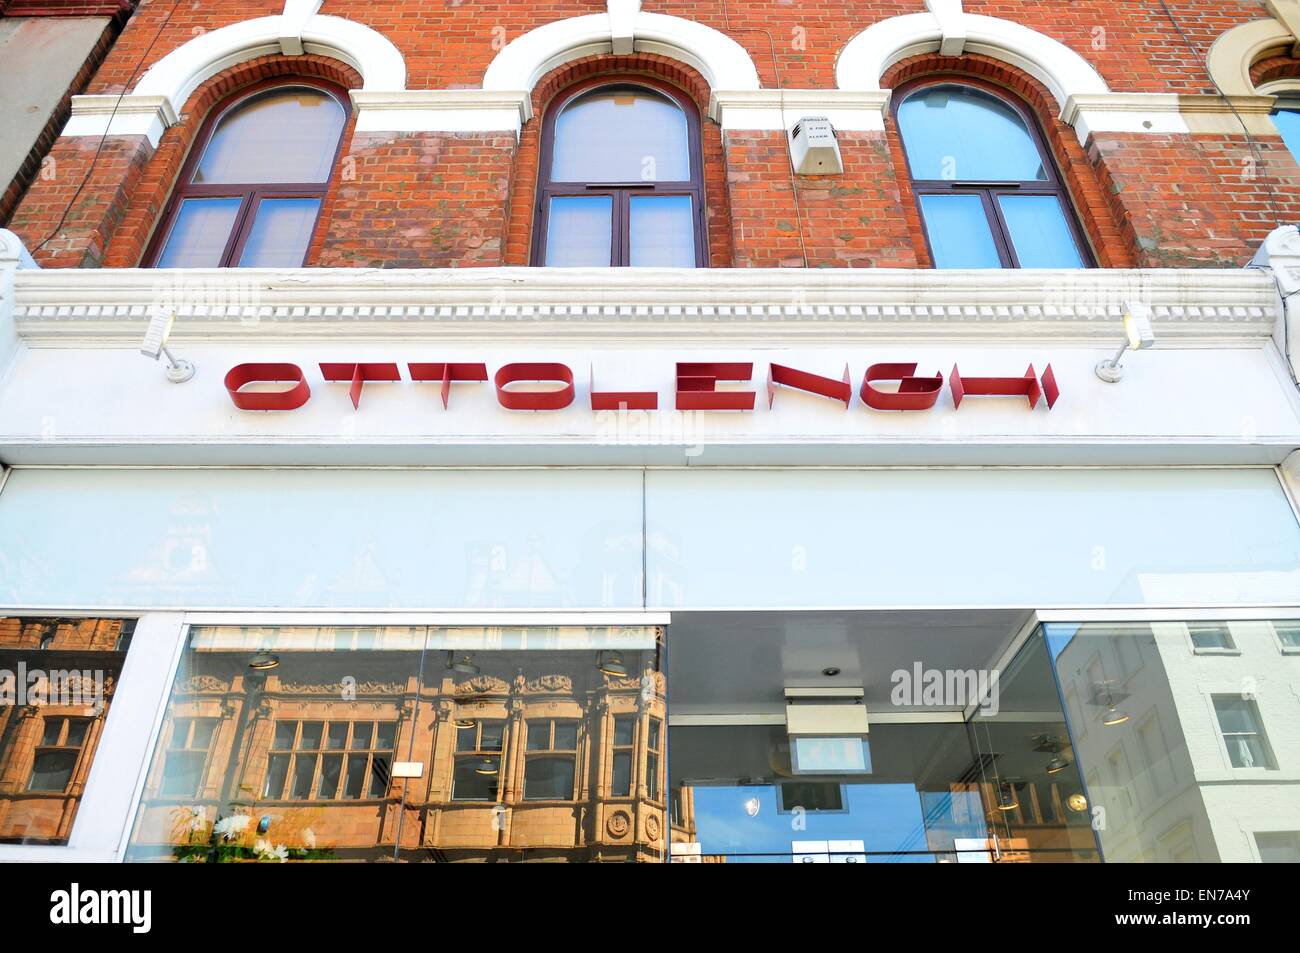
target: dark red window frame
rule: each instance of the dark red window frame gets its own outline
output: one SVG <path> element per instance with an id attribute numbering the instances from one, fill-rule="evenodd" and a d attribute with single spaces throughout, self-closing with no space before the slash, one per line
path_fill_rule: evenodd
<path id="1" fill-rule="evenodd" d="M 1013 110 L 1021 117 L 1039 154 L 1047 180 L 980 182 L 970 180 L 912 179 L 910 161 L 906 167 L 931 263 L 936 260 L 920 198 L 928 194 L 972 194 L 980 197 L 1003 268 L 1021 267 L 997 198 L 1001 195 L 1052 195 L 1058 198 L 1069 230 L 1078 250 L 1084 267 L 1096 267 L 1096 261 L 1088 237 L 1080 225 L 1072 198 L 1064 183 L 1035 114 L 1016 99 L 995 85 L 958 74 L 937 74 L 908 82 L 896 89 L 891 96 L 891 113 L 906 160 L 906 147 L 898 117 L 898 108 L 912 95 L 922 89 L 937 86 L 963 86 L 991 95 Z"/>
<path id="2" fill-rule="evenodd" d="M 595 78 L 576 84 L 554 99 L 547 109 L 542 128 L 532 258 L 532 265 L 545 264 L 550 198 L 560 196 L 593 196 L 608 195 L 612 197 L 611 266 L 628 266 L 630 262 L 630 198 L 639 195 L 687 195 L 693 198 L 693 221 L 696 267 L 708 267 L 708 254 L 705 218 L 700 118 L 697 106 L 689 96 L 669 84 L 638 75 L 618 75 Z M 687 120 L 690 180 L 671 182 L 553 182 L 550 177 L 553 161 L 556 120 L 566 107 L 579 97 L 597 89 L 649 90 L 666 96 L 681 108 Z"/>
<path id="3" fill-rule="evenodd" d="M 258 207 L 264 199 L 295 198 L 319 198 L 323 205 L 341 154 L 350 112 L 348 95 L 345 90 L 335 84 L 313 78 L 285 77 L 264 81 L 242 89 L 223 100 L 211 110 L 195 139 L 143 259 L 145 267 L 155 267 L 170 235 L 183 201 L 194 198 L 238 198 L 242 200 L 218 267 L 235 267 L 239 261 L 255 220 Z M 323 92 L 335 99 L 344 109 L 344 123 L 330 164 L 331 174 L 321 183 L 255 183 L 193 184 L 193 175 L 222 119 L 248 99 L 270 89 L 309 88 Z M 304 253 L 304 263 L 310 248 L 310 241 Z M 312 231 L 319 222 L 319 210 Z"/>

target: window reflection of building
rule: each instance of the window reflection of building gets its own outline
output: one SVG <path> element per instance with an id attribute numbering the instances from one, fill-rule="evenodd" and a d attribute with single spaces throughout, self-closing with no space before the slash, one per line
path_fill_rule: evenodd
<path id="1" fill-rule="evenodd" d="M 276 650 L 276 665 L 259 672 L 249 668 L 250 652 L 189 651 L 177 678 L 133 837 L 133 859 L 234 860 L 289 859 L 482 861 L 662 859 L 666 848 L 662 736 L 666 687 L 652 651 L 624 651 L 625 675 L 601 672 L 596 651 L 477 651 L 471 663 L 454 665 L 444 651 L 318 650 Z M 408 777 L 410 762 L 418 763 L 418 777 Z"/>
<path id="2" fill-rule="evenodd" d="M 133 621 L 90 619 L 0 618 L 0 843 L 49 844 L 67 843 L 100 739 L 108 709 L 134 625 Z"/>
<path id="3" fill-rule="evenodd" d="M 1048 625 L 1047 635 L 1064 692 L 1086 700 L 1080 711 L 1071 708 L 1070 719 L 1079 761 L 1087 771 L 1089 796 L 1099 813 L 1099 835 L 1107 861 L 1208 862 L 1265 859 L 1260 843 L 1271 844 L 1270 835 L 1300 828 L 1294 773 L 1300 765 L 1291 756 L 1297 737 L 1297 692 L 1300 688 L 1300 660 L 1288 655 L 1287 642 L 1293 621 L 1169 622 L 1120 624 Z M 1122 667 L 1115 648 L 1143 661 L 1137 670 Z"/>

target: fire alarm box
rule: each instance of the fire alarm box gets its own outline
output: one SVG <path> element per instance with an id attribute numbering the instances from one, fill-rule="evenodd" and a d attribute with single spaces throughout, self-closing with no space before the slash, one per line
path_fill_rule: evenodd
<path id="1" fill-rule="evenodd" d="M 833 126 L 828 117 L 803 117 L 789 130 L 789 142 L 793 167 L 797 174 L 816 175 L 842 174 L 843 170 L 842 158 Z"/>

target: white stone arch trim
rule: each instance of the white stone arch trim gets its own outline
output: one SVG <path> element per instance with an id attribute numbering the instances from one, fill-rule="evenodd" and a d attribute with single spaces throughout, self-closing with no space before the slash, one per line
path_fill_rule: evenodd
<path id="1" fill-rule="evenodd" d="M 230 67 L 264 55 L 305 52 L 335 58 L 356 70 L 362 77 L 362 91 L 396 93 L 405 90 L 406 74 L 404 58 L 393 42 L 368 26 L 342 18 L 294 11 L 292 0 L 286 14 L 241 21 L 197 36 L 155 62 L 126 96 L 105 95 L 75 96 L 72 103 L 72 114 L 63 135 L 144 134 L 156 146 L 163 131 L 176 122 L 181 107 L 201 84 Z"/>
<path id="2" fill-rule="evenodd" d="M 638 51 L 661 54 L 676 59 L 698 70 L 713 90 L 759 90 L 758 73 L 746 49 L 730 37 L 710 27 L 678 17 L 621 9 L 612 3 L 613 13 L 592 14 L 548 23 L 514 39 L 499 52 L 484 74 L 482 87 L 484 91 L 530 93 L 540 79 L 556 67 L 585 56 L 614 52 L 616 45 Z"/>
<path id="3" fill-rule="evenodd" d="M 1244 23 L 1225 32 L 1216 39 L 1207 56 L 1207 65 L 1212 78 L 1219 90 L 1229 96 L 1252 96 L 1258 93 L 1251 79 L 1250 72 L 1253 65 L 1266 54 L 1276 50 L 1289 50 L 1299 41 L 1289 27 L 1277 19 L 1269 18 Z"/>
<path id="4" fill-rule="evenodd" d="M 1067 45 L 1023 25 L 998 18 L 965 13 L 930 1 L 942 11 L 942 17 L 934 12 L 903 15 L 877 22 L 850 40 L 840 54 L 835 68 L 838 88 L 863 91 L 881 90 L 880 79 L 891 66 L 912 55 L 943 50 L 949 54 L 976 53 L 996 58 L 1031 75 L 1044 85 L 1057 101 L 1063 113 L 1071 96 L 1109 93 L 1107 83 L 1090 63 Z"/>

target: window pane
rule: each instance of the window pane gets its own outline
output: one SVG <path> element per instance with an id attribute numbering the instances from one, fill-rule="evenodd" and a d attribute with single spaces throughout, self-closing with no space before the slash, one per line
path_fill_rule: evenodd
<path id="1" fill-rule="evenodd" d="M 1003 195 L 998 198 L 1021 268 L 1077 268 L 1084 266 L 1058 198 L 1050 195 Z"/>
<path id="2" fill-rule="evenodd" d="M 355 750 L 364 750 L 371 748 L 371 741 L 373 734 L 373 722 L 358 722 L 353 725 L 353 734 L 351 747 Z"/>
<path id="3" fill-rule="evenodd" d="M 349 755 L 347 759 L 346 780 L 343 797 L 347 799 L 358 799 L 362 797 L 364 789 L 368 759 L 366 755 Z"/>
<path id="4" fill-rule="evenodd" d="M 630 796 L 631 782 L 632 754 L 628 752 L 620 752 L 615 754 L 613 758 L 611 786 L 611 797 L 625 797 Z"/>
<path id="5" fill-rule="evenodd" d="M 504 736 L 504 721 L 482 722 L 481 737 L 479 744 L 480 750 L 489 751 L 502 751 Z"/>
<path id="6" fill-rule="evenodd" d="M 215 718 L 201 718 L 194 721 L 189 748 L 205 750 L 210 747 L 217 721 Z"/>
<path id="7" fill-rule="evenodd" d="M 384 722 L 378 724 L 375 745 L 375 750 L 390 750 L 394 749 L 396 742 L 396 722 Z"/>
<path id="8" fill-rule="evenodd" d="M 171 751 L 166 757 L 161 792 L 164 796 L 193 797 L 197 794 L 201 781 L 201 772 L 205 753 L 186 751 Z"/>
<path id="9" fill-rule="evenodd" d="M 547 750 L 550 746 L 550 720 L 528 722 L 527 728 L 527 750 Z"/>
<path id="10" fill-rule="evenodd" d="M 494 775 L 485 775 L 478 772 L 479 760 L 474 758 L 457 759 L 454 770 L 452 800 L 492 801 L 496 799 L 498 778 Z"/>
<path id="11" fill-rule="evenodd" d="M 936 268 L 1000 268 L 1001 263 L 981 198 L 977 195 L 945 195 L 921 195 L 921 206 Z"/>
<path id="12" fill-rule="evenodd" d="M 553 197 L 550 202 L 546 244 L 545 264 L 549 266 L 569 267 L 588 266 L 609 266 L 611 262 L 612 216 L 613 201 L 611 196 Z"/>
<path id="13" fill-rule="evenodd" d="M 635 196 L 630 199 L 630 265 L 646 267 L 694 267 L 696 263 L 695 240 L 692 210 L 693 203 L 691 196 Z"/>
<path id="14" fill-rule="evenodd" d="M 294 760 L 293 776 L 289 798 L 295 800 L 303 800 L 311 797 L 312 783 L 315 774 L 317 755 L 297 755 Z"/>
<path id="15" fill-rule="evenodd" d="M 43 724 L 42 739 L 41 743 L 45 746 L 55 746 L 59 744 L 64 722 L 63 718 L 45 718 Z"/>
<path id="16" fill-rule="evenodd" d="M 327 755 L 322 760 L 320 778 L 317 790 L 317 797 L 325 799 L 334 799 L 338 791 L 340 778 L 342 773 L 343 755 Z"/>
<path id="17" fill-rule="evenodd" d="M 290 760 L 290 756 L 286 754 L 273 754 L 269 758 L 266 778 L 263 789 L 262 796 L 273 800 L 282 798 Z"/>
<path id="18" fill-rule="evenodd" d="M 303 263 L 320 206 L 319 199 L 296 198 L 292 199 L 263 199 L 258 206 L 255 219 L 239 260 L 239 267 L 299 267 Z"/>
<path id="19" fill-rule="evenodd" d="M 1274 622 L 1274 627 L 1280 642 L 1285 648 L 1300 648 L 1300 622 L 1289 622 Z"/>
<path id="20" fill-rule="evenodd" d="M 1036 144 L 1023 119 L 1013 108 L 992 95 L 967 87 L 944 85 L 923 89 L 908 97 L 898 110 L 898 120 L 912 175 L 916 179 L 948 180 L 1045 181 L 1047 177 Z"/>
<path id="21" fill-rule="evenodd" d="M 660 741 L 662 722 L 653 718 L 649 720 L 648 745 L 650 749 L 658 750 L 660 747 Z"/>
<path id="22" fill-rule="evenodd" d="M 1216 698 L 1214 702 L 1221 730 L 1225 733 L 1237 733 L 1241 732 L 1252 733 L 1258 732 L 1258 725 L 1253 712 L 1253 707 L 1247 700 L 1236 698 Z"/>
<path id="23" fill-rule="evenodd" d="M 544 758 L 531 758 L 527 761 L 525 772 L 524 800 L 570 800 L 573 796 L 574 763 L 572 758 Z"/>
<path id="24" fill-rule="evenodd" d="M 457 752 L 471 752 L 477 749 L 477 732 L 475 727 L 468 727 L 460 728 L 456 728 L 455 745 Z"/>
<path id="25" fill-rule="evenodd" d="M 667 97 L 644 89 L 606 89 L 581 96 L 565 108 L 555 122 L 551 180 L 555 182 L 577 182 L 688 181 L 690 177 L 688 121 L 682 110 Z"/>
<path id="26" fill-rule="evenodd" d="M 374 798 L 384 797 L 387 793 L 390 777 L 390 765 L 389 758 L 379 755 L 375 755 L 372 760 L 371 771 L 371 777 L 369 789 L 369 797 Z"/>
<path id="27" fill-rule="evenodd" d="M 569 751 L 576 750 L 577 746 L 578 726 L 577 722 L 571 721 L 555 722 L 553 748 L 554 750 Z"/>
<path id="28" fill-rule="evenodd" d="M 297 724 L 295 721 L 277 721 L 275 727 L 273 747 L 277 749 L 289 749 L 293 747 Z"/>
<path id="29" fill-rule="evenodd" d="M 1300 832 L 1263 832 L 1254 834 L 1261 861 L 1265 863 L 1300 863 Z"/>
<path id="30" fill-rule="evenodd" d="M 328 731 L 326 741 L 326 748 L 333 750 L 338 750 L 346 748 L 347 735 L 349 726 L 347 722 L 331 722 L 328 727 Z"/>
<path id="31" fill-rule="evenodd" d="M 1300 162 L 1300 109 L 1282 109 L 1272 114 L 1273 122 L 1277 126 L 1288 149 L 1298 162 Z"/>
<path id="32" fill-rule="evenodd" d="M 36 756 L 28 787 L 29 791 L 60 792 L 66 789 L 76 763 L 77 752 L 54 751 L 41 753 Z"/>
<path id="33" fill-rule="evenodd" d="M 299 745 L 300 748 L 312 750 L 320 748 L 323 730 L 323 723 L 318 721 L 302 723 Z"/>
<path id="34" fill-rule="evenodd" d="M 162 252 L 158 258 L 157 267 L 218 267 L 243 199 L 237 198 L 185 199 L 181 204 Z"/>
<path id="35" fill-rule="evenodd" d="M 332 97 L 317 90 L 296 87 L 275 89 L 252 97 L 235 107 L 221 120 L 208 145 L 192 181 L 197 184 L 232 183 L 318 183 L 327 181 L 345 119 L 343 107 Z"/>
<path id="36" fill-rule="evenodd" d="M 1210 623 L 1208 624 L 1189 624 L 1189 631 L 1194 646 L 1199 649 L 1231 649 L 1233 645 L 1226 625 L 1221 623 Z"/>
<path id="37" fill-rule="evenodd" d="M 620 746 L 632 745 L 633 741 L 633 737 L 635 722 L 634 716 L 620 716 L 615 718 L 614 723 L 614 737 L 613 744 Z"/>
<path id="38" fill-rule="evenodd" d="M 659 758 L 657 754 L 650 752 L 647 756 L 646 785 L 647 797 L 656 801 L 659 797 Z"/>

